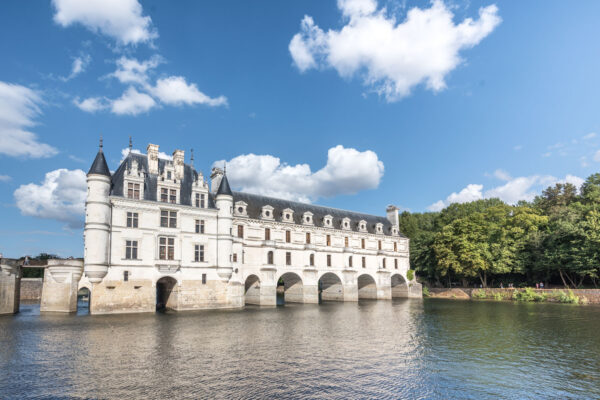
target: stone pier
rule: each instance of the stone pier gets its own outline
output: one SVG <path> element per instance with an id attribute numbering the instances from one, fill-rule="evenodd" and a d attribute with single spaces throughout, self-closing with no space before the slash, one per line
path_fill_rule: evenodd
<path id="1" fill-rule="evenodd" d="M 79 260 L 48 260 L 48 267 L 45 269 L 40 310 L 42 312 L 60 312 L 71 313 L 77 311 L 77 298 L 78 284 L 83 272 L 83 261 Z"/>
<path id="2" fill-rule="evenodd" d="M 19 311 L 20 297 L 20 293 L 21 267 L 17 264 L 15 260 L 2 259 L 0 265 L 0 315 L 5 314 L 14 314 Z"/>

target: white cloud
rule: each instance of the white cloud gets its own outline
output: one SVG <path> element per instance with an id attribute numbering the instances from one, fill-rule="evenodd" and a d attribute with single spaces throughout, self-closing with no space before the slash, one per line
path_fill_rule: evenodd
<path id="1" fill-rule="evenodd" d="M 88 55 L 84 55 L 77 57 L 73 60 L 71 72 L 68 77 L 61 77 L 60 80 L 67 81 L 74 78 L 80 74 L 85 71 L 91 60 L 91 57 Z"/>
<path id="2" fill-rule="evenodd" d="M 450 194 L 445 200 L 440 200 L 434 203 L 427 208 L 430 211 L 439 211 L 453 203 L 463 203 L 481 199 L 498 198 L 509 204 L 515 204 L 521 200 L 531 201 L 544 189 L 557 183 L 571 183 L 579 188 L 584 181 L 582 178 L 569 174 L 562 179 L 549 175 L 535 175 L 524 177 L 511 178 L 505 171 L 497 170 L 495 174 L 500 179 L 506 180 L 505 184 L 483 191 L 483 185 L 475 184 L 470 184 L 459 192 Z"/>
<path id="3" fill-rule="evenodd" d="M 164 62 L 163 58 L 158 55 L 154 55 L 149 59 L 141 62 L 134 58 L 128 58 L 124 56 L 116 61 L 117 67 L 116 71 L 108 76 L 114 77 L 124 84 L 129 84 L 133 83 L 141 85 L 147 85 L 149 71 L 156 68 L 160 64 Z"/>
<path id="4" fill-rule="evenodd" d="M 235 188 L 243 191 L 299 201 L 310 202 L 322 197 L 329 197 L 345 194 L 353 194 L 363 190 L 377 188 L 384 172 L 384 165 L 373 151 L 368 150 L 362 152 L 352 148 L 346 148 L 339 145 L 328 150 L 328 157 L 327 164 L 319 170 L 313 173 L 308 164 L 288 165 L 272 155 L 262 155 L 248 154 L 238 156 L 227 162 L 227 172 L 230 183 Z M 222 167 L 224 160 L 214 162 L 214 166 Z"/>
<path id="5" fill-rule="evenodd" d="M 523 145 L 516 145 L 512 148 L 516 151 L 519 151 L 523 149 Z"/>
<path id="6" fill-rule="evenodd" d="M 159 152 L 158 157 L 162 159 L 169 160 L 173 161 L 173 156 L 167 154 L 163 152 Z M 125 148 L 121 150 L 121 154 L 122 156 L 121 161 L 123 161 L 129 153 L 129 148 Z M 144 154 L 141 150 L 137 149 L 131 149 L 131 153 L 140 154 Z"/>
<path id="7" fill-rule="evenodd" d="M 500 169 L 497 169 L 494 173 L 494 175 L 497 179 L 505 181 L 507 181 L 511 180 L 511 177 L 509 173 L 504 170 Z"/>
<path id="8" fill-rule="evenodd" d="M 158 33 L 152 26 L 151 17 L 142 15 L 142 5 L 136 0 L 52 0 L 55 10 L 54 21 L 65 28 L 74 24 L 81 24 L 94 33 L 101 33 L 114 39 L 120 44 L 125 45 L 149 42 L 158 37 Z"/>
<path id="9" fill-rule="evenodd" d="M 62 169 L 57 169 L 46 174 L 43 182 L 39 185 L 32 183 L 20 186 L 14 193 L 16 204 L 23 215 L 56 220 L 67 223 L 70 228 L 81 228 L 83 224 L 83 217 L 85 209 L 85 200 L 87 191 L 86 176 L 85 172 L 79 169 L 74 170 Z"/>
<path id="10" fill-rule="evenodd" d="M 445 77 L 463 61 L 460 52 L 476 45 L 493 31 L 501 21 L 496 5 L 479 8 L 479 19 L 467 18 L 457 24 L 453 23 L 454 14 L 441 0 L 434 0 L 430 8 L 422 9 L 416 7 L 409 10 L 404 21 L 398 23 L 395 17 L 388 15 L 385 8 L 378 10 L 376 0 L 338 0 L 338 6 L 347 23 L 339 30 L 324 31 L 316 25 L 311 16 L 305 16 L 301 23 L 301 30 L 290 41 L 289 50 L 295 64 L 301 72 L 314 68 L 334 68 L 340 76 L 348 78 L 358 73 L 363 76 L 364 84 L 371 87 L 389 101 L 395 101 L 410 94 L 411 89 L 416 85 L 425 84 L 427 88 L 436 92 L 446 88 Z"/>
<path id="11" fill-rule="evenodd" d="M 166 78 L 157 80 L 156 85 L 151 92 L 162 102 L 169 105 L 180 105 L 185 104 L 189 105 L 198 104 L 205 104 L 211 106 L 216 106 L 227 105 L 227 100 L 223 95 L 216 98 L 212 98 L 199 91 L 195 84 L 188 84 L 184 78 L 180 76 L 171 76 Z"/>
<path id="12" fill-rule="evenodd" d="M 598 135 L 595 132 L 591 132 L 591 133 L 584 135 L 583 138 L 585 140 L 589 140 L 594 138 Z"/>
<path id="13" fill-rule="evenodd" d="M 11 180 L 12 178 L 10 176 L 6 175 L 0 175 L 0 182 L 7 182 Z"/>
<path id="14" fill-rule="evenodd" d="M 80 101 L 78 97 L 74 99 L 73 102 L 77 107 L 84 111 L 91 113 L 106 109 L 110 106 L 110 102 L 108 99 L 101 97 L 91 97 Z"/>
<path id="15" fill-rule="evenodd" d="M 7 83 L 0 81 L 0 154 L 3 154 L 16 157 L 30 157 L 35 158 L 55 156 L 58 152 L 57 149 L 47 144 L 39 142 L 35 133 L 27 130 L 36 124 L 34 119 L 42 113 L 38 105 L 43 103 L 40 95 L 36 92 L 26 87 L 20 85 Z"/>
<path id="16" fill-rule="evenodd" d="M 599 150 L 594 153 L 593 160 L 596 162 L 600 162 L 600 150 Z"/>
<path id="17" fill-rule="evenodd" d="M 121 115 L 125 114 L 130 115 L 135 115 L 146 112 L 156 106 L 156 103 L 152 97 L 144 93 L 138 92 L 134 87 L 130 86 L 123 94 L 120 98 L 113 100 L 111 106 L 111 110 L 113 113 Z"/>

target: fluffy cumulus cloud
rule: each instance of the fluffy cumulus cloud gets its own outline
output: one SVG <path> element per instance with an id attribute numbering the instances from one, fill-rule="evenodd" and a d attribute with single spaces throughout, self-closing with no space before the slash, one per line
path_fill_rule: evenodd
<path id="1" fill-rule="evenodd" d="M 81 24 L 91 31 L 111 37 L 121 45 L 128 45 L 149 42 L 158 37 L 158 33 L 152 26 L 152 22 L 150 16 L 144 16 L 141 4 L 136 0 L 53 0 L 52 3 L 55 9 L 54 20 L 57 24 L 66 27 L 76 24 Z"/>
<path id="2" fill-rule="evenodd" d="M 243 191 L 305 202 L 310 202 L 322 197 L 329 197 L 345 194 L 353 194 L 362 190 L 373 189 L 378 186 L 384 171 L 384 165 L 373 151 L 360 151 L 339 145 L 328 150 L 327 165 L 313 173 L 308 164 L 291 165 L 284 163 L 278 158 L 271 155 L 261 155 L 249 154 L 237 156 L 227 162 L 227 172 L 230 183 L 235 188 Z M 214 162 L 214 166 L 223 167 L 224 160 Z"/>
<path id="3" fill-rule="evenodd" d="M 429 8 L 413 8 L 408 11 L 405 19 L 399 23 L 385 8 L 379 9 L 376 0 L 338 0 L 337 4 L 344 18 L 345 24 L 340 30 L 332 29 L 325 31 L 316 25 L 312 17 L 306 15 L 301 23 L 301 30 L 290 41 L 289 50 L 295 64 L 301 72 L 314 68 L 333 68 L 343 77 L 349 78 L 357 74 L 362 76 L 366 85 L 385 97 L 389 101 L 394 101 L 410 94 L 412 87 L 424 83 L 429 90 L 440 91 L 446 87 L 445 77 L 462 62 L 460 52 L 478 44 L 501 23 L 496 5 L 480 8 L 478 19 L 467 18 L 455 24 L 453 12 L 440 0 L 434 0 Z"/>
<path id="4" fill-rule="evenodd" d="M 132 152 L 130 153 L 140 154 L 144 154 L 141 150 L 137 149 L 133 149 L 125 148 L 121 150 L 121 157 L 122 155 L 121 161 L 122 161 L 126 158 L 130 151 Z M 159 158 L 172 161 L 173 158 L 172 155 L 169 155 L 163 152 L 159 152 L 158 156 Z"/>
<path id="5" fill-rule="evenodd" d="M 11 180 L 12 178 L 10 176 L 6 175 L 0 175 L 0 182 L 7 182 Z"/>
<path id="6" fill-rule="evenodd" d="M 0 81 L 0 154 L 3 154 L 16 157 L 30 157 L 34 158 L 49 157 L 57 154 L 57 150 L 53 147 L 47 144 L 39 142 L 36 134 L 29 130 L 36 125 L 35 120 L 41 113 L 40 106 L 43 102 L 40 96 L 36 91 L 20 85 L 7 83 Z"/>
<path id="7" fill-rule="evenodd" d="M 187 82 L 185 78 L 180 76 L 169 76 L 158 79 L 153 85 L 151 77 L 155 68 L 165 61 L 161 56 L 155 55 L 147 60 L 141 61 L 123 56 L 116 61 L 117 69 L 106 77 L 115 78 L 121 83 L 129 85 L 121 97 L 116 99 L 111 99 L 104 97 L 91 97 L 81 100 L 77 97 L 73 103 L 82 110 L 91 113 L 107 109 L 117 115 L 137 115 L 148 111 L 160 104 L 171 106 L 195 105 L 199 104 L 211 107 L 224 106 L 228 105 L 226 97 L 220 96 L 213 98 L 200 91 L 196 84 Z"/>
<path id="8" fill-rule="evenodd" d="M 469 184 L 459 192 L 450 194 L 445 200 L 439 200 L 428 207 L 428 211 L 439 211 L 453 203 L 463 203 L 488 198 L 498 198 L 509 204 L 515 204 L 521 200 L 531 201 L 544 189 L 557 183 L 570 183 L 574 185 L 578 188 L 584 183 L 584 179 L 573 175 L 568 174 L 562 180 L 550 175 L 536 175 L 512 178 L 508 173 L 502 170 L 498 170 L 493 174 L 496 178 L 506 183 L 489 189 L 484 191 L 484 186 L 479 184 Z"/>
<path id="9" fill-rule="evenodd" d="M 20 186 L 14 193 L 16 204 L 23 215 L 56 220 L 66 223 L 71 228 L 82 228 L 84 219 L 85 203 L 87 188 L 85 171 L 79 170 L 58 169 L 47 173 L 43 182 L 39 184 L 32 183 Z"/>

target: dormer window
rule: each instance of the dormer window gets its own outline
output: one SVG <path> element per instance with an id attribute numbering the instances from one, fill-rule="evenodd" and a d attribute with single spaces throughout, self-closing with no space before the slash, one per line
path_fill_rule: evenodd
<path id="1" fill-rule="evenodd" d="M 140 185 L 141 184 L 137 183 L 128 182 L 127 185 L 127 198 L 131 199 L 135 199 L 139 200 L 140 198 Z"/>
<path id="2" fill-rule="evenodd" d="M 392 228 L 392 235 L 398 235 L 398 230 L 395 226 L 393 227 Z"/>
<path id="3" fill-rule="evenodd" d="M 350 229 L 351 219 L 346 217 L 345 219 L 344 217 L 341 223 L 341 229 L 346 229 L 344 230 Z"/>
<path id="4" fill-rule="evenodd" d="M 367 230 L 367 222 L 364 220 L 360 220 L 358 224 L 359 231 L 364 232 L 368 231 Z"/>
<path id="5" fill-rule="evenodd" d="M 327 215 L 323 217 L 323 225 L 326 227 L 332 227 L 332 219 L 333 219 L 331 215 Z"/>
<path id="6" fill-rule="evenodd" d="M 140 200 L 143 196 L 144 188 L 144 175 L 142 171 L 140 171 L 137 161 L 133 159 L 129 168 L 125 171 L 123 185 L 123 195 L 130 199 Z"/>
<path id="7" fill-rule="evenodd" d="M 378 223 L 375 225 L 376 233 L 378 234 L 382 234 L 383 232 L 383 225 L 382 223 Z"/>
<path id="8" fill-rule="evenodd" d="M 313 216 L 312 212 L 304 212 L 302 220 L 303 224 L 308 225 L 312 225 L 313 223 Z"/>
<path id="9" fill-rule="evenodd" d="M 168 171 L 167 174 L 167 180 L 171 180 L 172 179 L 172 175 L 170 171 Z"/>
<path id="10" fill-rule="evenodd" d="M 262 207 L 261 216 L 262 219 L 268 219 L 272 220 L 273 218 L 273 207 L 269 205 L 266 205 Z"/>
<path id="11" fill-rule="evenodd" d="M 242 201 L 239 201 L 235 203 L 235 210 L 234 214 L 237 216 L 247 216 L 247 203 L 246 203 Z"/>
<path id="12" fill-rule="evenodd" d="M 288 208 L 287 208 L 282 211 L 282 221 L 287 222 L 293 222 L 293 210 Z"/>
<path id="13" fill-rule="evenodd" d="M 206 194 L 202 193 L 194 193 L 194 206 L 198 208 L 206 208 Z"/>

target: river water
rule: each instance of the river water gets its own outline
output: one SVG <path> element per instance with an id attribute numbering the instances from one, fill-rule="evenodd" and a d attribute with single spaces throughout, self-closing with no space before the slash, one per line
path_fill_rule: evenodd
<path id="1" fill-rule="evenodd" d="M 39 315 L 39 305 L 22 305 L 20 315 L 0 317 L 0 399 L 107 398 L 177 399 L 182 398 L 312 398 L 345 399 L 371 398 L 478 399 L 600 398 L 600 307 L 551 304 L 527 304 L 426 299 L 422 300 L 366 301 L 357 303 L 294 304 L 270 309 L 250 308 L 240 311 L 219 311 L 101 316 L 90 316 L 81 308 L 77 316 Z"/>

